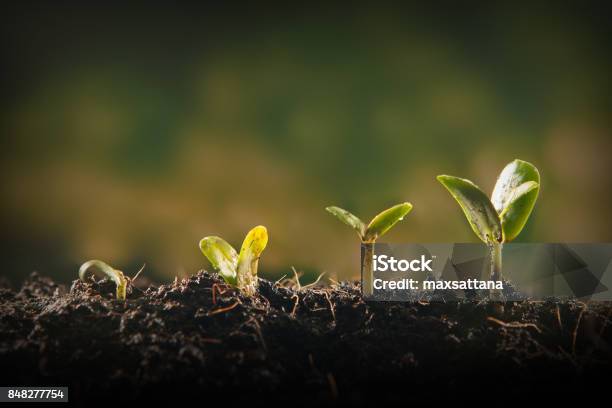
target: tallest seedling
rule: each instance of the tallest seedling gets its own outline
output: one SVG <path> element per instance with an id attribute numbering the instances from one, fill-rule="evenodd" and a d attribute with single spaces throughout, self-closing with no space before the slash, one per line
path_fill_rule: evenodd
<path id="1" fill-rule="evenodd" d="M 491 280 L 502 280 L 502 246 L 504 242 L 509 242 L 517 237 L 525 225 L 532 211 L 539 193 L 540 177 L 537 167 L 527 162 L 516 159 L 507 165 L 502 171 L 499 176 L 490 199 L 481 189 L 469 180 L 447 175 L 439 175 L 437 178 L 456 200 L 462 209 L 472 229 L 479 238 L 488 245 L 491 257 Z"/>
<path id="2" fill-rule="evenodd" d="M 374 244 L 378 238 L 384 234 L 406 215 L 412 210 L 412 204 L 405 202 L 394 206 L 383 211 L 374 217 L 367 226 L 362 220 L 348 211 L 333 205 L 325 209 L 344 223 L 356 230 L 362 242 L 362 258 L 361 263 L 362 285 L 362 292 L 365 297 L 370 297 L 373 293 L 373 266 Z"/>

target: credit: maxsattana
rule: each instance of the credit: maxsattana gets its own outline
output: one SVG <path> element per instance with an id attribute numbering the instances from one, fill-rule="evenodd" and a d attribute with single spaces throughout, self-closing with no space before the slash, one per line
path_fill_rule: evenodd
<path id="1" fill-rule="evenodd" d="M 503 290 L 503 281 L 483 281 L 475 279 L 467 279 L 469 280 L 453 281 L 446 281 L 442 280 L 434 281 L 428 280 L 422 282 L 422 290 L 441 290 L 445 289 L 456 290 Z M 383 290 L 410 290 L 419 289 L 417 281 L 411 279 L 391 280 L 375 279 L 373 283 L 374 289 Z"/>

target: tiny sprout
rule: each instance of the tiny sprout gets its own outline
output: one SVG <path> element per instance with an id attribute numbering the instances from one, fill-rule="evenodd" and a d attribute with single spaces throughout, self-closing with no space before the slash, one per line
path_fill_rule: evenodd
<path id="1" fill-rule="evenodd" d="M 258 261 L 268 242 L 268 238 L 267 229 L 263 226 L 257 226 L 249 231 L 244 240 L 239 255 L 231 245 L 221 238 L 216 236 L 205 237 L 200 241 L 199 245 L 202 252 L 227 283 L 237 287 L 250 297 L 256 292 L 258 280 L 257 275 Z"/>
<path id="2" fill-rule="evenodd" d="M 86 281 L 87 273 L 92 267 L 97 269 L 102 272 L 116 284 L 116 296 L 117 300 L 126 301 L 126 292 L 129 278 L 125 277 L 122 271 L 116 270 L 104 262 L 97 260 L 90 260 L 81 265 L 79 272 L 79 277 L 81 281 Z"/>
<path id="3" fill-rule="evenodd" d="M 327 207 L 326 210 L 347 225 L 355 229 L 363 245 L 363 251 L 361 264 L 362 280 L 363 284 L 362 289 L 364 296 L 371 296 L 373 292 L 373 267 L 374 245 L 377 239 L 383 235 L 389 230 L 407 214 L 412 210 L 412 203 L 405 202 L 394 206 L 383 211 L 374 217 L 367 226 L 361 219 L 348 211 L 338 207 L 334 206 Z"/>
<path id="4" fill-rule="evenodd" d="M 540 176 L 536 167 L 528 162 L 516 159 L 510 163 L 503 169 L 498 178 L 490 200 L 481 189 L 469 180 L 447 175 L 441 175 L 437 176 L 438 181 L 446 188 L 459 204 L 475 234 L 488 245 L 491 257 L 491 279 L 496 280 L 502 280 L 502 245 L 515 239 L 523 229 L 533 209 L 538 196 L 540 183 Z"/>

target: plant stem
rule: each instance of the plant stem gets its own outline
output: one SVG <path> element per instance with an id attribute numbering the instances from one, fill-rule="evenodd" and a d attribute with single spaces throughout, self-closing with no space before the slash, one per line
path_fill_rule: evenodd
<path id="1" fill-rule="evenodd" d="M 502 280 L 502 250 L 503 244 L 499 243 L 491 245 L 490 249 L 491 255 L 491 280 Z"/>
<path id="2" fill-rule="evenodd" d="M 494 281 L 499 281 L 503 280 L 502 273 L 502 255 L 503 243 L 493 243 L 489 245 L 490 259 L 490 279 Z M 501 296 L 501 292 L 498 290 L 492 290 L 490 294 L 493 300 L 500 300 Z"/>
<path id="3" fill-rule="evenodd" d="M 257 272 L 258 266 L 258 262 L 259 258 L 254 257 L 249 253 L 245 255 L 244 262 L 238 267 L 237 274 L 237 286 L 245 295 L 249 296 L 253 296 L 257 292 L 258 282 Z"/>
<path id="4" fill-rule="evenodd" d="M 373 267 L 374 245 L 373 243 L 362 243 L 361 264 L 362 291 L 363 297 L 371 297 L 373 294 Z"/>

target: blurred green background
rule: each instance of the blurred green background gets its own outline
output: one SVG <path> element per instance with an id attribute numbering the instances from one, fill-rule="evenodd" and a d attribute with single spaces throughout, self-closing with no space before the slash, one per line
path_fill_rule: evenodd
<path id="1" fill-rule="evenodd" d="M 148 276 L 159 281 L 185 276 L 209 265 L 196 245 L 204 235 L 220 235 L 238 247 L 248 229 L 260 223 L 269 227 L 270 241 L 259 268 L 266 277 L 278 277 L 296 268 L 312 276 L 324 271 L 340 280 L 358 277 L 358 236 L 323 211 L 328 204 L 344 206 L 366 219 L 390 204 L 410 200 L 416 208 L 384 238 L 390 242 L 466 242 L 476 241 L 457 205 L 434 178 L 442 172 L 470 178 L 490 193 L 500 168 L 516 157 L 531 161 L 541 170 L 543 183 L 538 205 L 519 241 L 611 241 L 612 64 L 610 13 L 597 3 L 477 4 L 384 7 L 363 6 L 320 8 L 209 5 L 141 8 L 48 2 L 21 3 L 4 11 L 2 21 L 3 78 L 1 204 L 3 275 L 18 281 L 34 270 L 65 281 L 75 278 L 79 263 L 97 257 L 132 275 L 146 261 Z"/>

